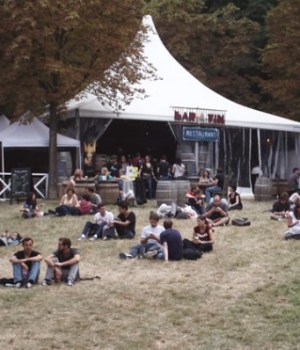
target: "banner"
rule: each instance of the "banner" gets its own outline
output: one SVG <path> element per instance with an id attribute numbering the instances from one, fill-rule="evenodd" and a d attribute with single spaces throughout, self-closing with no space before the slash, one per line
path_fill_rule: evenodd
<path id="1" fill-rule="evenodd" d="M 183 140 L 186 141 L 215 141 L 213 142 L 219 141 L 219 131 L 218 129 L 208 128 L 185 127 L 183 127 Z"/>

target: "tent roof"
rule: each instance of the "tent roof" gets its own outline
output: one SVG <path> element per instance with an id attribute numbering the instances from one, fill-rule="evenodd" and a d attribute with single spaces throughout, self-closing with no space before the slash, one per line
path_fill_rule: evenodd
<path id="1" fill-rule="evenodd" d="M 145 80 L 140 83 L 141 87 L 145 89 L 147 97 L 144 99 L 134 99 L 129 106 L 124 106 L 124 110 L 117 115 L 108 107 L 103 106 L 96 96 L 88 92 L 82 100 L 70 100 L 67 105 L 69 111 L 74 111 L 78 108 L 80 117 L 131 119 L 162 121 L 174 121 L 174 113 L 173 106 L 177 106 L 189 108 L 197 108 L 217 110 L 222 110 L 226 111 L 225 126 L 254 128 L 300 132 L 300 123 L 249 108 L 231 101 L 208 88 L 194 77 L 174 59 L 162 42 L 157 32 L 150 16 L 144 16 L 144 23 L 148 28 L 148 39 L 144 45 L 144 54 L 157 70 L 156 75 L 160 78 L 157 80 Z"/>
<path id="2" fill-rule="evenodd" d="M 1 115 L 0 118 L 0 132 L 1 132 L 5 129 L 10 125 L 9 119 L 4 115 Z"/>
<path id="3" fill-rule="evenodd" d="M 33 118 L 32 122 L 29 124 L 21 124 L 18 122 L 16 122 L 7 127 L 4 131 L 0 132 L 0 141 L 3 147 L 49 147 L 49 128 L 39 120 L 37 118 Z M 80 141 L 63 135 L 57 134 L 57 147 L 80 147 Z"/>

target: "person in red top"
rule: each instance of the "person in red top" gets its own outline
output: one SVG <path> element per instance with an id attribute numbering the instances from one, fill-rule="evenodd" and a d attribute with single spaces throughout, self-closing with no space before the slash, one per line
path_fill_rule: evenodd
<path id="1" fill-rule="evenodd" d="M 184 249 L 189 248 L 193 248 L 203 252 L 208 252 L 213 250 L 214 239 L 213 230 L 211 226 L 208 222 L 205 216 L 202 215 L 197 218 L 197 226 L 194 227 L 192 240 L 184 239 L 183 241 L 183 245 Z"/>

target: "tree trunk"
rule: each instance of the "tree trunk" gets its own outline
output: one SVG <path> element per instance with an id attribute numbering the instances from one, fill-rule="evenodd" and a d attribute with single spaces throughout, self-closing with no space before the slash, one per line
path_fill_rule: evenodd
<path id="1" fill-rule="evenodd" d="M 48 199 L 58 199 L 57 176 L 57 105 L 51 103 L 49 108 L 50 112 L 50 117 L 49 140 L 49 188 Z"/>

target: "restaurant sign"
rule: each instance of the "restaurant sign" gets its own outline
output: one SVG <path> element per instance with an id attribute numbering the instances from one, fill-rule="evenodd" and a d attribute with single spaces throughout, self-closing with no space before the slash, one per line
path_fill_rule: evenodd
<path id="1" fill-rule="evenodd" d="M 183 127 L 183 128 L 183 140 L 186 141 L 219 141 L 219 129 L 207 128 L 185 127 Z"/>

